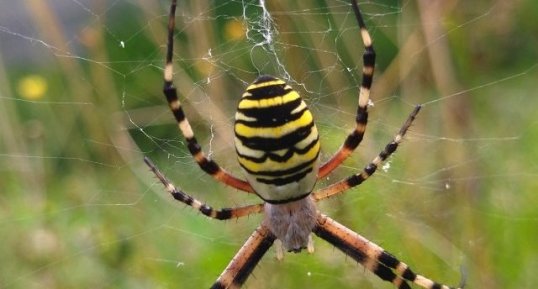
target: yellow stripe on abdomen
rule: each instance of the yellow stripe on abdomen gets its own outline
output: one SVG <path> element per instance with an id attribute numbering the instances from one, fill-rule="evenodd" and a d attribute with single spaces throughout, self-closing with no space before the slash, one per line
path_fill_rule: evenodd
<path id="1" fill-rule="evenodd" d="M 276 96 L 271 98 L 253 99 L 249 99 L 245 98 L 241 100 L 238 106 L 238 109 L 243 109 L 262 108 L 278 106 L 295 100 L 300 98 L 299 94 L 293 90 L 288 93 L 282 96 Z"/>
<path id="2" fill-rule="evenodd" d="M 260 137 L 265 138 L 272 138 L 277 142 L 279 137 L 289 134 L 295 131 L 299 128 L 307 126 L 313 123 L 313 119 L 312 115 L 310 111 L 305 111 L 302 116 L 295 120 L 284 123 L 283 125 L 271 127 L 252 127 L 247 124 L 243 123 L 235 123 L 235 133 L 240 136 L 246 138 Z"/>
<path id="3" fill-rule="evenodd" d="M 308 150 L 303 154 L 293 151 L 288 158 L 284 161 L 274 160 L 276 159 L 269 156 L 262 162 L 253 161 L 243 157 L 239 156 L 238 159 L 241 166 L 251 174 L 262 175 L 277 175 L 280 171 L 283 174 L 288 171 L 303 164 L 310 163 L 314 161 L 318 158 L 320 147 L 319 141 L 316 141 L 314 145 Z"/>

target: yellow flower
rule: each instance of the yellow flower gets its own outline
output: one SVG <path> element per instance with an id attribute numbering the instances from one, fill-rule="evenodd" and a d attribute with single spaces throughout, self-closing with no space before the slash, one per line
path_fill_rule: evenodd
<path id="1" fill-rule="evenodd" d="M 226 39 L 234 41 L 240 40 L 244 38 L 245 36 L 245 28 L 242 22 L 238 20 L 231 20 L 225 23 L 225 35 Z"/>
<path id="2" fill-rule="evenodd" d="M 47 91 L 48 85 L 44 77 L 37 75 L 27 75 L 21 79 L 18 83 L 17 90 L 20 96 L 25 99 L 32 100 L 37 100 L 43 97 Z"/>

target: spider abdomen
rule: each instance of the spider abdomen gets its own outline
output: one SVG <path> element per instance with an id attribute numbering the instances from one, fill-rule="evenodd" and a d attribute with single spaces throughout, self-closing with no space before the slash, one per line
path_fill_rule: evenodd
<path id="1" fill-rule="evenodd" d="M 283 81 L 271 76 L 261 76 L 248 86 L 239 103 L 235 118 L 235 144 L 239 162 L 246 174 L 246 178 L 258 195 L 266 201 L 273 203 L 283 203 L 305 197 L 311 192 L 315 184 L 319 165 L 318 160 L 320 148 L 318 132 L 311 113 L 297 92 Z"/>

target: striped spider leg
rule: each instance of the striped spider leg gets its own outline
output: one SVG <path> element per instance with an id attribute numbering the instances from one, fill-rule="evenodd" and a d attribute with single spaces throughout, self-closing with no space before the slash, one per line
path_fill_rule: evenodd
<path id="1" fill-rule="evenodd" d="M 373 47 L 371 38 L 365 24 L 356 1 L 351 1 L 352 7 L 359 26 L 362 41 L 365 48 L 363 56 L 362 82 L 359 91 L 358 104 L 356 116 L 356 127 L 347 137 L 345 141 L 338 151 L 326 162 L 320 167 L 318 174 L 318 179 L 322 179 L 341 164 L 346 158 L 348 158 L 361 142 L 363 138 L 366 129 L 368 117 L 368 108 L 370 100 L 370 91 L 373 79 L 375 64 L 375 59 L 376 55 Z"/>
<path id="2" fill-rule="evenodd" d="M 379 246 L 351 230 L 328 217 L 322 214 L 318 214 L 317 221 L 317 225 L 313 231 L 316 235 L 333 245 L 356 261 L 383 280 L 390 282 L 398 289 L 412 289 L 408 283 L 409 281 L 423 288 L 430 289 L 454 289 L 456 288 L 441 284 L 416 273 L 406 264 L 402 262 Z M 462 289 L 466 283 L 463 277 L 457 289 Z"/>
<path id="3" fill-rule="evenodd" d="M 221 167 L 213 160 L 207 158 L 196 138 L 188 120 L 185 115 L 178 97 L 178 92 L 173 83 L 173 40 L 175 28 L 175 13 L 177 4 L 176 0 L 172 0 L 169 16 L 168 25 L 168 30 L 167 49 L 165 63 L 163 92 L 166 97 L 169 107 L 173 114 L 177 123 L 179 130 L 187 142 L 188 149 L 196 162 L 202 170 L 218 181 L 237 189 L 250 193 L 254 192 L 249 183 L 234 176 L 229 173 Z"/>
<path id="4" fill-rule="evenodd" d="M 177 188 L 166 178 L 148 158 L 143 159 L 151 170 L 175 199 L 196 209 L 210 218 L 225 220 L 260 213 L 264 214 L 263 221 L 248 239 L 221 274 L 211 288 L 240 288 L 269 248 L 278 240 L 282 247 L 288 251 L 297 253 L 305 249 L 313 251 L 311 237 L 313 233 L 336 247 L 382 279 L 392 283 L 398 288 L 409 289 L 411 282 L 427 289 L 446 289 L 451 288 L 414 273 L 407 265 L 363 237 L 319 212 L 316 206 L 316 202 L 339 194 L 362 183 L 374 174 L 376 170 L 398 147 L 419 111 L 421 106 L 416 107 L 393 139 L 361 172 L 312 193 L 317 180 L 327 175 L 342 163 L 360 143 L 364 134 L 367 122 L 369 95 L 375 64 L 375 52 L 356 0 L 351 0 L 352 8 L 357 20 L 364 46 L 362 82 L 360 87 L 355 130 L 350 133 L 342 146 L 329 161 L 320 166 L 319 161 L 320 145 L 318 132 L 311 113 L 299 94 L 284 81 L 269 75 L 261 75 L 243 92 L 235 116 L 235 146 L 239 163 L 245 174 L 246 181 L 234 177 L 204 155 L 185 116 L 172 81 L 173 34 L 175 29 L 176 0 L 172 0 L 168 25 L 168 40 L 164 81 L 164 93 L 181 131 L 187 142 L 188 148 L 200 168 L 220 182 L 241 190 L 256 194 L 264 203 L 233 208 L 214 209 Z"/>
<path id="5" fill-rule="evenodd" d="M 262 257 L 272 245 L 276 238 L 269 229 L 268 227 L 262 224 L 256 229 L 244 244 L 230 263 L 223 272 L 216 283 L 210 288 L 237 288 L 244 283 Z M 145 163 L 149 166 L 150 169 L 161 182 L 174 199 L 192 207 L 208 217 L 219 220 L 227 220 L 263 212 L 264 204 L 247 205 L 242 207 L 215 209 L 185 193 L 181 190 L 175 187 L 153 163 L 149 158 L 144 158 Z"/>
<path id="6" fill-rule="evenodd" d="M 406 121 L 392 141 L 388 143 L 382 151 L 368 164 L 364 168 L 361 172 L 350 176 L 347 178 L 337 182 L 324 188 L 320 189 L 312 194 L 312 197 L 316 202 L 342 193 L 353 187 L 358 186 L 371 176 L 377 169 L 390 155 L 394 153 L 399 145 L 402 141 L 404 136 L 412 124 L 420 110 L 421 106 L 418 104 L 408 117 Z"/>
<path id="7" fill-rule="evenodd" d="M 196 199 L 174 186 L 164 175 L 149 158 L 145 157 L 144 161 L 150 169 L 160 181 L 175 200 L 179 201 L 198 210 L 204 215 L 208 217 L 220 220 L 226 220 L 236 218 L 238 218 L 252 214 L 261 213 L 263 209 L 263 204 L 249 205 L 242 207 L 229 208 L 215 209 Z"/>

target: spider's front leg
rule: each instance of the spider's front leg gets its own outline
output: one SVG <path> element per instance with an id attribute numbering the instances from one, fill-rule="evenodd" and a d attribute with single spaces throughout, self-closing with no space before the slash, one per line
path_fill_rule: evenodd
<path id="1" fill-rule="evenodd" d="M 436 282 L 412 271 L 407 264 L 403 263 L 379 246 L 323 214 L 319 214 L 317 220 L 317 225 L 313 231 L 315 234 L 333 245 L 356 261 L 383 280 L 393 283 L 398 289 L 412 289 L 407 282 L 411 282 L 420 286 L 426 289 L 462 289 L 464 286 L 464 279 L 457 288 L 447 286 Z"/>
<path id="2" fill-rule="evenodd" d="M 210 289 L 223 289 L 240 288 L 246 280 L 263 256 L 272 245 L 276 238 L 266 226 L 260 225 L 253 233 L 237 253 L 217 280 Z"/>

